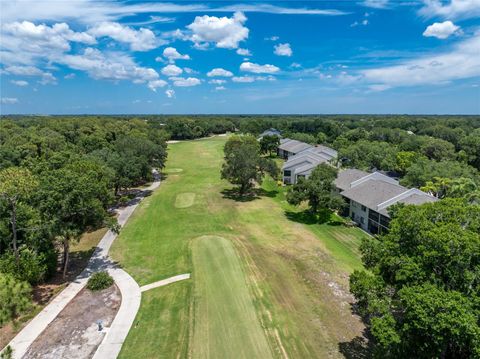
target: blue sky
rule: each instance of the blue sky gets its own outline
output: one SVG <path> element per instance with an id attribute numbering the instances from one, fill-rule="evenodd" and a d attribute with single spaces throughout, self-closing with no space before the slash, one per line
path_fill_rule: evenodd
<path id="1" fill-rule="evenodd" d="M 208 113 L 377 113 L 480 114 L 480 0 L 370 0 L 244 2 L 167 2 L 70 0 L 66 1 L 2 1 L 0 5 L 0 29 L 1 113 L 63 114 Z"/>

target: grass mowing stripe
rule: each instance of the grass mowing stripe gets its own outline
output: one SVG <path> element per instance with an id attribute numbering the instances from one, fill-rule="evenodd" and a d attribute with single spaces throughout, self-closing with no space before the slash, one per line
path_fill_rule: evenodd
<path id="1" fill-rule="evenodd" d="M 208 359 L 222 358 L 267 359 L 272 357 L 264 332 L 256 315 L 256 311 L 248 289 L 240 261 L 232 244 L 227 239 L 216 236 L 203 236 L 194 240 L 192 244 L 195 286 L 194 292 L 195 298 L 195 321 L 192 350 L 192 358 Z"/>

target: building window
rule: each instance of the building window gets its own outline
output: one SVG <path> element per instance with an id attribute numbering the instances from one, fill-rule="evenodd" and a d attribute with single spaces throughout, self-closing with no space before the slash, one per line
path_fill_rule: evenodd
<path id="1" fill-rule="evenodd" d="M 364 221 L 364 217 L 360 217 L 360 221 L 362 225 L 363 224 L 366 223 Z"/>
<path id="2" fill-rule="evenodd" d="M 289 170 L 285 170 L 284 172 L 284 176 L 288 177 L 291 176 L 291 171 Z"/>
<path id="3" fill-rule="evenodd" d="M 366 212 L 366 206 L 362 205 L 361 208 L 362 211 Z"/>

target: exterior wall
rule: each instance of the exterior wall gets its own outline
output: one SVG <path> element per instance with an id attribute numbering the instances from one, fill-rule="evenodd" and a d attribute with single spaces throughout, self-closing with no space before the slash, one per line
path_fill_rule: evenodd
<path id="1" fill-rule="evenodd" d="M 283 183 L 286 184 L 295 184 L 292 181 L 292 177 L 291 175 L 292 171 L 290 170 L 284 170 L 282 175 L 283 177 Z"/>
<path id="2" fill-rule="evenodd" d="M 363 229 L 367 231 L 368 231 L 368 213 L 369 209 L 361 204 L 354 201 L 350 201 L 350 209 L 349 214 L 350 218 L 354 221 Z"/>
<path id="3" fill-rule="evenodd" d="M 282 158 L 286 160 L 290 156 L 294 154 L 287 151 L 283 151 L 285 150 L 278 148 L 277 151 L 277 155 Z"/>

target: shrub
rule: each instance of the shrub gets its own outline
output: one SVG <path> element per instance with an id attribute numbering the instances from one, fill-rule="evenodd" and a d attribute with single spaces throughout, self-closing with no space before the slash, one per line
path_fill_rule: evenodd
<path id="1" fill-rule="evenodd" d="M 92 275 L 89 279 L 87 284 L 87 288 L 93 291 L 96 291 L 105 289 L 111 286 L 114 282 L 113 278 L 105 271 L 100 271 L 102 272 L 97 272 Z"/>
<path id="2" fill-rule="evenodd" d="M 3 351 L 0 355 L 0 359 L 13 359 L 13 349 L 8 345 Z"/>
<path id="3" fill-rule="evenodd" d="M 32 250 L 25 248 L 19 252 L 19 263 L 17 264 L 13 252 L 6 253 L 0 257 L 0 272 L 10 274 L 20 281 L 26 281 L 33 285 L 38 283 L 44 280 L 49 270 L 46 259 L 47 255 L 43 253 L 39 254 Z"/>
<path id="4" fill-rule="evenodd" d="M 27 282 L 18 280 L 9 274 L 0 273 L 0 326 L 14 319 L 19 315 L 28 310 L 31 306 L 31 287 Z"/>

